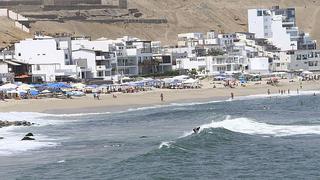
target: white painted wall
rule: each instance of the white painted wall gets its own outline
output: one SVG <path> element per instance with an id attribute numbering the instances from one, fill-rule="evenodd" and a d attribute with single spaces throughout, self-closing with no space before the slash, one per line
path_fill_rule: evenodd
<path id="1" fill-rule="evenodd" d="M 259 73 L 264 74 L 269 72 L 269 62 L 267 57 L 256 57 L 254 58 L 249 58 L 249 63 L 250 61 L 249 68 L 250 68 L 249 71 L 253 73 Z"/>
<path id="2" fill-rule="evenodd" d="M 8 9 L 0 9 L 0 16 L 4 16 L 7 17 L 8 15 Z"/>
<path id="3" fill-rule="evenodd" d="M 257 13 L 259 11 L 269 11 L 266 9 L 249 9 L 248 12 L 248 28 L 250 33 L 255 33 L 255 37 L 258 38 L 268 38 L 272 37 L 271 25 L 272 23 L 272 18 L 271 16 L 267 16 L 261 15 L 263 16 L 258 16 Z"/>
<path id="4" fill-rule="evenodd" d="M 8 64 L 3 62 L 0 62 L 0 74 L 4 74 L 9 73 L 8 70 Z"/>
<path id="5" fill-rule="evenodd" d="M 90 68 L 92 73 L 93 75 L 95 79 L 97 74 L 96 65 L 96 58 L 95 53 L 94 51 L 84 50 L 76 50 L 78 51 L 73 51 L 72 54 L 73 59 L 86 59 L 87 61 L 88 68 L 89 70 Z"/>
<path id="6" fill-rule="evenodd" d="M 177 59 L 177 68 L 179 69 L 190 70 L 194 69 L 198 70 L 202 67 L 206 67 L 206 59 L 204 57 L 201 57 L 197 58 L 189 58 Z"/>
<path id="7" fill-rule="evenodd" d="M 282 51 L 293 50 L 291 49 L 296 50 L 297 48 L 297 42 L 295 41 L 291 41 L 290 33 L 289 35 L 286 30 L 286 29 L 282 27 L 282 16 L 275 16 L 273 19 L 272 25 L 271 26 L 273 34 L 272 38 L 271 39 L 272 44 L 276 46 L 282 50 Z M 294 46 L 291 46 L 291 44 L 294 44 Z"/>
<path id="8" fill-rule="evenodd" d="M 105 52 L 109 52 L 110 44 L 111 46 L 112 42 L 111 40 L 102 40 L 90 41 L 87 39 L 84 39 L 80 40 L 72 40 L 72 50 L 85 49 L 96 50 Z"/>
<path id="9" fill-rule="evenodd" d="M 59 64 L 64 65 L 66 60 L 68 60 L 69 59 L 65 59 L 65 54 L 67 54 L 68 53 L 64 50 L 57 50 L 57 44 L 55 40 L 53 39 L 49 39 L 37 40 L 27 39 L 15 44 L 15 51 L 16 59 L 20 60 L 27 63 L 34 64 Z"/>

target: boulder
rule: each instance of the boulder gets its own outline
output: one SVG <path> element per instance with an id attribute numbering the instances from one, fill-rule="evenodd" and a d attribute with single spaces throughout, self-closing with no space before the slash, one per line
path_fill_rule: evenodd
<path id="1" fill-rule="evenodd" d="M 25 137 L 20 141 L 30 141 L 35 140 L 35 139 L 27 136 Z"/>
<path id="2" fill-rule="evenodd" d="M 32 134 L 34 133 L 29 133 L 24 136 L 26 137 L 35 136 Z"/>
<path id="3" fill-rule="evenodd" d="M 1 127 L 16 126 L 29 126 L 34 125 L 33 123 L 26 121 L 1 121 L 0 119 L 0 129 Z"/>

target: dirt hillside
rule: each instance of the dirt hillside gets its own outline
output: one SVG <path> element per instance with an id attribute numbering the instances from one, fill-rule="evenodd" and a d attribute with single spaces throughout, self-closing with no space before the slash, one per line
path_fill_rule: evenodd
<path id="1" fill-rule="evenodd" d="M 139 37 L 143 39 L 160 40 L 167 44 L 174 44 L 177 38 L 177 33 L 198 31 L 203 32 L 210 30 L 216 30 L 222 32 L 247 31 L 247 9 L 261 7 L 270 7 L 276 5 L 283 7 L 295 7 L 297 11 L 297 22 L 300 28 L 305 31 L 310 33 L 315 39 L 320 40 L 320 1 L 316 0 L 129 0 L 129 8 L 138 8 L 143 14 L 143 18 L 166 18 L 169 24 L 126 24 L 122 23 L 112 24 L 105 24 L 84 22 L 68 21 L 64 23 L 52 22 L 39 22 L 31 24 L 33 32 L 38 31 L 45 31 L 49 33 L 64 32 L 73 33 L 77 35 L 88 35 L 97 38 L 101 37 L 114 38 L 126 35 L 131 35 Z M 1 30 L 0 37 L 3 33 Z"/>

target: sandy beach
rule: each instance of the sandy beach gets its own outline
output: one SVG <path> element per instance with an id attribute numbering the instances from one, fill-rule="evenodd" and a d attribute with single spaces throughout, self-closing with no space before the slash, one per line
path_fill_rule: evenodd
<path id="1" fill-rule="evenodd" d="M 281 90 L 286 90 L 290 89 L 291 93 L 296 93 L 297 89 L 300 91 L 319 90 L 320 88 L 317 81 L 305 81 L 301 83 L 303 87 L 301 90 L 299 81 L 291 82 L 287 80 L 282 80 L 278 86 L 274 86 L 268 85 L 264 82 L 258 83 L 253 82 L 245 87 L 227 88 L 211 88 L 214 86 L 208 82 L 210 81 L 201 82 L 205 86 L 201 89 L 156 89 L 151 91 L 135 93 L 136 94 L 117 94 L 117 98 L 113 98 L 112 95 L 102 95 L 100 100 L 94 100 L 93 96 L 89 94 L 84 97 L 69 99 L 44 99 L 22 100 L 9 100 L 5 102 L 0 102 L 0 112 L 31 112 L 54 113 L 61 113 L 104 112 L 123 110 L 131 108 L 144 107 L 155 105 L 163 105 L 172 103 L 191 102 L 200 102 L 229 99 L 231 92 L 234 93 L 235 97 L 263 94 L 267 94 L 268 88 L 272 94 L 277 94 L 281 88 Z M 164 93 L 164 102 L 160 102 L 160 94 Z"/>

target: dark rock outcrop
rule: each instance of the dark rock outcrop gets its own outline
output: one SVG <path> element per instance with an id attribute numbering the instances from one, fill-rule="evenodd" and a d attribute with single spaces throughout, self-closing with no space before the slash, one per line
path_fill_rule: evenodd
<path id="1" fill-rule="evenodd" d="M 26 137 L 35 136 L 32 134 L 34 133 L 29 133 L 24 136 Z"/>
<path id="2" fill-rule="evenodd" d="M 23 141 L 32 141 L 36 139 L 26 136 L 22 139 L 20 140 Z"/>
<path id="3" fill-rule="evenodd" d="M 33 123 L 26 121 L 1 121 L 0 119 L 0 128 L 4 127 L 13 126 L 29 126 L 34 125 Z"/>

